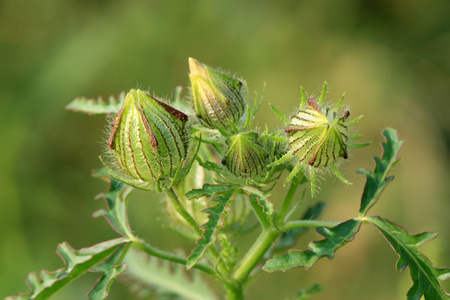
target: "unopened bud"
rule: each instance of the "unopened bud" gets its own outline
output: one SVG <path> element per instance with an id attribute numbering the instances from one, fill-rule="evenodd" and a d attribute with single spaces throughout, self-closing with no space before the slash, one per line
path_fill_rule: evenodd
<path id="1" fill-rule="evenodd" d="M 341 116 L 337 116 L 336 109 L 338 105 L 333 108 L 321 108 L 313 99 L 309 97 L 306 108 L 301 110 L 291 118 L 291 123 L 284 129 L 289 136 L 289 141 L 292 153 L 303 161 L 314 167 L 326 166 L 340 157 L 348 158 L 347 148 L 348 134 L 348 128 L 346 121 L 349 115 L 349 111 L 345 111 Z"/>
<path id="2" fill-rule="evenodd" d="M 226 74 L 213 69 L 192 58 L 189 58 L 190 78 L 192 93 L 192 97 L 193 107 L 198 117 L 202 124 L 208 127 L 213 128 L 225 129 L 230 126 L 230 123 L 234 123 L 242 117 L 245 111 L 246 105 L 241 93 L 243 83 L 240 81 Z"/>
<path id="3" fill-rule="evenodd" d="M 264 169 L 268 155 L 258 141 L 258 134 L 253 132 L 245 132 L 232 136 L 229 141 L 229 147 L 226 153 L 223 163 L 233 174 L 239 177 L 251 177 L 256 176 Z"/>
<path id="4" fill-rule="evenodd" d="M 183 113 L 155 98 L 139 90 L 131 90 L 127 95 L 123 107 L 112 122 L 113 130 L 108 142 L 108 151 L 114 159 L 110 160 L 101 159 L 112 175 L 111 176 L 130 185 L 146 190 L 156 189 L 160 191 L 175 184 L 181 169 L 184 165 L 188 150 L 188 136 L 186 128 L 187 116 Z"/>

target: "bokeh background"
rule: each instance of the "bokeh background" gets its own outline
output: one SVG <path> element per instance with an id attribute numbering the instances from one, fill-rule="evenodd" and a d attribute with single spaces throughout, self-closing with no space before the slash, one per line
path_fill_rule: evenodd
<path id="1" fill-rule="evenodd" d="M 156 95 L 168 97 L 175 86 L 188 84 L 187 58 L 191 56 L 214 67 L 221 67 L 246 79 L 251 91 L 261 91 L 263 84 L 267 84 L 265 103 L 257 120 L 261 126 L 267 123 L 271 128 L 280 129 L 281 125 L 266 104 L 273 103 L 286 115 L 292 114 L 298 104 L 301 85 L 309 94 L 318 95 L 325 79 L 329 85 L 328 101 L 336 100 L 345 92 L 345 102 L 352 110 L 352 116 L 365 115 L 358 128 L 365 141 L 374 141 L 371 146 L 354 152 L 343 168 L 354 186 L 346 186 L 327 175 L 323 176 L 319 199 L 329 201 L 324 220 L 342 221 L 357 215 L 364 177 L 354 173 L 359 167 L 373 169 L 372 156 L 380 155 L 381 130 L 386 127 L 395 127 L 404 143 L 400 162 L 393 171 L 396 177 L 371 212 L 384 216 L 402 225 L 411 232 L 434 231 L 441 235 L 420 249 L 438 266 L 449 266 L 450 136 L 450 2 L 446 0 L 267 1 L 234 0 L 226 1 L 174 1 L 0 0 L 0 7 L 0 278 L 0 297 L 27 291 L 24 280 L 30 271 L 53 270 L 64 266 L 55 252 L 57 244 L 66 240 L 75 248 L 85 247 L 117 236 L 103 219 L 92 219 L 91 214 L 105 204 L 92 200 L 96 194 L 106 189 L 106 184 L 90 178 L 90 170 L 101 166 L 98 159 L 104 139 L 105 119 L 66 111 L 64 106 L 77 96 L 106 97 L 134 88 L 148 89 Z M 408 270 L 398 273 L 394 268 L 397 257 L 379 233 L 368 224 L 362 228 L 355 241 L 340 250 L 332 261 L 322 259 L 309 271 L 298 269 L 283 273 L 264 274 L 249 287 L 247 299 L 294 299 L 297 291 L 319 281 L 325 290 L 313 299 L 403 299 L 411 284 Z M 137 193 L 130 202 L 130 219 L 135 231 L 156 246 L 167 249 L 179 248 L 177 237 L 162 229 L 159 220 L 163 206 L 157 196 Z M 91 288 L 98 275 L 88 274 L 57 294 L 52 299 L 80 299 Z M 112 287 L 110 299 L 136 299 L 121 283 L 117 282 Z M 318 235 L 311 231 L 297 246 L 303 250 L 310 239 L 317 239 Z M 187 252 L 192 245 L 183 243 Z"/>

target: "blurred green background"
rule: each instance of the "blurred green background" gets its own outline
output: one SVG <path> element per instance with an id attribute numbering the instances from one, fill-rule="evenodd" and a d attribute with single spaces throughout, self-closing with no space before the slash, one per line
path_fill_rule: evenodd
<path id="1" fill-rule="evenodd" d="M 441 233 L 437 239 L 422 247 L 422 251 L 438 266 L 449 266 L 450 232 L 449 212 L 450 176 L 450 1 L 444 0 L 256 1 L 176 1 L 0 0 L 0 205 L 0 297 L 27 291 L 24 280 L 31 270 L 53 270 L 64 266 L 55 252 L 57 244 L 66 240 L 75 248 L 85 247 L 117 236 L 103 219 L 93 219 L 90 214 L 104 206 L 102 200 L 94 201 L 93 196 L 106 189 L 106 184 L 90 178 L 90 169 L 102 167 L 97 156 L 102 152 L 105 121 L 103 117 L 94 117 L 66 111 L 64 106 L 77 96 L 106 97 L 134 88 L 148 89 L 156 95 L 169 96 L 174 86 L 188 84 L 187 58 L 191 56 L 213 67 L 221 67 L 247 79 L 251 91 L 261 91 L 263 84 L 267 83 L 266 99 L 257 121 L 279 130 L 281 126 L 266 104 L 273 103 L 288 116 L 298 106 L 300 86 L 317 96 L 325 79 L 330 87 L 327 99 L 333 102 L 346 92 L 345 103 L 352 108 L 352 116 L 365 115 L 358 128 L 364 139 L 374 141 L 371 146 L 354 152 L 343 167 L 353 186 L 345 186 L 327 175 L 323 176 L 319 199 L 329 201 L 323 220 L 339 221 L 356 216 L 365 178 L 354 173 L 360 167 L 373 169 L 372 156 L 380 155 L 381 130 L 389 126 L 397 129 L 400 137 L 405 141 L 401 154 L 402 159 L 393 172 L 397 177 L 371 212 L 384 216 L 402 225 L 411 232 L 433 231 Z M 363 226 L 355 241 L 340 250 L 332 261 L 323 258 L 309 272 L 302 269 L 263 275 L 251 285 L 247 293 L 248 299 L 294 299 L 298 290 L 319 282 L 326 290 L 313 299 L 403 299 L 411 284 L 408 270 L 402 273 L 394 271 L 396 256 L 380 234 L 371 226 Z M 160 200 L 147 199 L 157 197 L 137 193 L 130 203 L 130 218 L 134 230 L 157 247 L 172 249 L 180 245 L 173 234 L 163 234 L 158 217 L 163 211 Z M 56 295 L 52 299 L 82 299 L 98 276 L 90 273 Z M 115 282 L 109 299 L 136 299 L 121 283 Z M 305 249 L 308 239 L 317 239 L 318 235 L 312 232 L 298 246 Z M 187 252 L 193 245 L 183 243 Z"/>

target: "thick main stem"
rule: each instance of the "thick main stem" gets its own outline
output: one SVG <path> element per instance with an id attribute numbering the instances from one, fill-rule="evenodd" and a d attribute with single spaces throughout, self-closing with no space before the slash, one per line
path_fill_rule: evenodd
<path id="1" fill-rule="evenodd" d="M 243 300 L 244 298 L 243 294 L 242 285 L 228 285 L 227 287 L 226 285 L 227 300 Z"/>
<path id="2" fill-rule="evenodd" d="M 232 277 L 236 282 L 243 283 L 250 273 L 252 271 L 275 240 L 282 232 L 274 228 L 270 228 L 263 231 L 241 261 L 237 267 Z"/>

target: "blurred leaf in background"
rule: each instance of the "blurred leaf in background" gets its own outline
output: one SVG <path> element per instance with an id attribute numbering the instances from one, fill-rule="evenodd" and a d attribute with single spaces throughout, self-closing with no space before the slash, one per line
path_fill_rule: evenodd
<path id="1" fill-rule="evenodd" d="M 387 189 L 374 212 L 385 216 L 405 226 L 410 232 L 435 231 L 441 234 L 432 245 L 423 247 L 423 251 L 439 266 L 449 265 L 448 256 L 450 229 L 447 215 L 449 210 L 450 99 L 450 2 L 446 0 L 351 1 L 235 1 L 153 1 L 1 0 L 0 5 L 0 204 L 0 267 L 0 297 L 27 290 L 24 281 L 29 271 L 62 267 L 55 251 L 58 243 L 66 240 L 76 248 L 85 247 L 116 236 L 104 221 L 90 217 L 102 204 L 92 198 L 107 187 L 89 176 L 91 169 L 101 167 L 97 157 L 103 150 L 99 143 L 104 139 L 105 119 L 64 111 L 65 105 L 78 96 L 105 98 L 133 88 L 147 89 L 156 95 L 168 96 L 176 85 L 188 85 L 187 57 L 194 57 L 214 67 L 221 67 L 247 79 L 251 91 L 261 91 L 263 83 L 267 83 L 266 101 L 274 103 L 285 115 L 291 115 L 300 101 L 300 85 L 319 94 L 321 84 L 326 80 L 331 87 L 327 100 L 337 100 L 344 91 L 355 116 L 365 114 L 358 131 L 374 144 L 358 152 L 344 170 L 354 185 L 350 187 L 330 183 L 323 187 L 319 199 L 330 201 L 324 218 L 328 220 L 341 220 L 354 217 L 357 211 L 364 178 L 355 174 L 356 168 L 372 166 L 371 157 L 379 154 L 379 133 L 387 126 L 396 128 L 405 143 L 394 183 Z M 315 299 L 391 299 L 403 299 L 409 284 L 408 274 L 396 272 L 392 266 L 396 258 L 376 232 L 364 228 L 351 246 L 344 249 L 331 262 L 320 263 L 310 271 L 298 270 L 281 274 L 263 274 L 258 284 L 284 286 L 276 291 L 261 291 L 251 285 L 248 299 L 294 298 L 298 291 L 319 281 L 324 289 Z M 163 210 L 157 201 L 148 201 L 149 195 L 138 193 L 130 203 L 130 219 L 135 230 L 158 246 L 169 249 L 179 246 L 177 242 L 157 234 L 161 229 L 156 220 Z M 53 298 L 58 299 L 78 299 L 91 288 L 93 277 L 80 280 Z M 266 121 L 273 129 L 282 127 L 265 103 L 258 118 L 260 126 Z M 112 288 L 110 299 L 132 299 L 125 287 L 117 283 Z"/>

